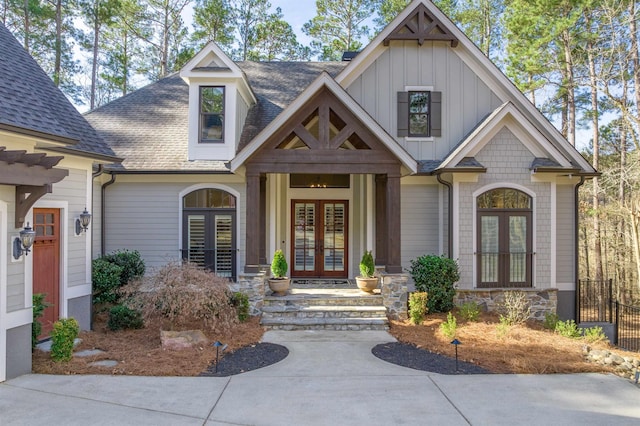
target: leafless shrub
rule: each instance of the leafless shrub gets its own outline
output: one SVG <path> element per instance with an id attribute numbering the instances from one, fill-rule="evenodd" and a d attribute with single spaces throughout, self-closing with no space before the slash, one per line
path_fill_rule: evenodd
<path id="1" fill-rule="evenodd" d="M 172 262 L 160 268 L 154 274 L 133 281 L 122 289 L 123 298 L 128 307 L 141 311 L 145 321 L 153 319 L 166 319 L 172 329 L 183 326 L 199 323 L 208 328 L 219 330 L 224 330 L 237 323 L 237 315 L 236 310 L 231 303 L 231 293 L 228 287 L 228 280 L 218 276 L 192 263 Z"/>
<path id="2" fill-rule="evenodd" d="M 502 321 L 509 325 L 516 325 L 525 323 L 529 319 L 531 312 L 531 308 L 525 292 L 518 290 L 509 290 L 504 292 L 504 300 L 500 307 Z"/>

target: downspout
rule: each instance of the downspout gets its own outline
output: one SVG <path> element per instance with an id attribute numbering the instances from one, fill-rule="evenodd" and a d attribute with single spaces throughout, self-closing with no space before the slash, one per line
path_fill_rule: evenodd
<path id="1" fill-rule="evenodd" d="M 106 232 L 106 224 L 105 215 L 106 209 L 105 205 L 106 195 L 106 188 L 114 183 L 115 183 L 116 177 L 115 173 L 111 172 L 111 179 L 102 185 L 101 190 L 101 256 L 105 256 L 106 246 L 105 240 Z"/>
<path id="2" fill-rule="evenodd" d="M 575 186 L 574 191 L 574 245 L 575 243 L 574 252 L 574 265 L 575 295 L 575 316 L 574 320 L 577 324 L 579 322 L 580 314 L 579 285 L 579 189 L 585 182 L 585 177 L 580 175 L 580 182 Z"/>
<path id="3" fill-rule="evenodd" d="M 453 248 L 452 234 L 453 222 L 453 209 L 452 190 L 453 188 L 452 183 L 443 180 L 439 172 L 436 176 L 438 182 L 444 185 L 448 188 L 448 214 L 447 247 L 448 252 L 447 257 L 452 258 Z"/>
<path id="4" fill-rule="evenodd" d="M 93 185 L 93 181 L 104 173 L 104 168 L 103 164 L 98 164 L 96 172 L 92 173 L 92 178 L 91 199 L 91 208 L 93 208 L 94 196 Z M 92 260 L 94 255 L 93 244 L 91 244 L 91 245 L 91 258 Z"/>

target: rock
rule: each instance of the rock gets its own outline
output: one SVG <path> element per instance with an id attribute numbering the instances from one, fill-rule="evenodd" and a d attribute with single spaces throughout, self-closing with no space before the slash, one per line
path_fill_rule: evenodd
<path id="1" fill-rule="evenodd" d="M 208 339 L 201 330 L 173 331 L 161 331 L 161 340 L 162 348 L 166 350 L 180 350 L 199 346 L 203 346 L 208 343 Z"/>
<path id="2" fill-rule="evenodd" d="M 92 349 L 90 350 L 85 350 L 77 352 L 73 354 L 76 357 L 86 357 L 104 354 L 105 352 L 99 349 Z"/>
<path id="3" fill-rule="evenodd" d="M 41 342 L 36 345 L 36 348 L 44 352 L 50 352 L 51 350 L 52 341 L 53 340 L 49 339 L 48 340 Z M 82 339 L 78 338 L 74 339 L 74 348 L 78 346 L 81 342 L 82 344 Z"/>
<path id="4" fill-rule="evenodd" d="M 605 358 L 604 357 L 603 363 L 606 365 L 612 365 L 613 363 L 613 359 L 609 356 Z"/>
<path id="5" fill-rule="evenodd" d="M 89 366 L 109 367 L 114 367 L 118 365 L 118 362 L 113 360 L 102 360 L 100 361 L 96 361 L 89 364 Z"/>
<path id="6" fill-rule="evenodd" d="M 624 359 L 620 356 L 615 354 L 611 354 L 611 356 L 610 356 L 613 363 L 613 364 L 618 365 L 624 363 Z"/>

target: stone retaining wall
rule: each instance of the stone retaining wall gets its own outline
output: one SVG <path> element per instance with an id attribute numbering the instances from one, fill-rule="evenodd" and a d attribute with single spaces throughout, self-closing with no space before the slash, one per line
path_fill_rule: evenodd
<path id="1" fill-rule="evenodd" d="M 518 290 L 523 292 L 527 295 L 531 308 L 531 313 L 530 318 L 543 321 L 546 313 L 551 313 L 555 314 L 557 310 L 557 289 L 543 289 L 522 288 L 518 289 L 457 289 L 454 301 L 455 305 L 460 305 L 464 303 L 473 301 L 479 304 L 483 311 L 495 312 L 499 312 L 499 306 L 504 302 L 504 292 L 510 290 Z"/>
<path id="2" fill-rule="evenodd" d="M 249 299 L 250 311 L 250 315 L 255 316 L 261 315 L 265 296 L 265 286 L 267 275 L 267 271 L 263 271 L 256 273 L 244 273 L 239 275 L 236 283 L 231 283 L 230 288 L 233 292 L 238 291 L 247 295 Z"/>
<path id="3" fill-rule="evenodd" d="M 588 361 L 602 365 L 613 367 L 617 375 L 627 378 L 638 383 L 639 377 L 638 373 L 640 370 L 640 358 L 631 356 L 620 356 L 607 350 L 598 350 L 585 346 L 583 350 Z"/>
<path id="4" fill-rule="evenodd" d="M 408 298 L 407 283 L 409 278 L 407 274 L 393 274 L 381 273 L 382 282 L 381 291 L 383 298 L 383 303 L 387 311 L 387 314 L 390 319 L 397 319 L 404 320 L 408 318 Z"/>

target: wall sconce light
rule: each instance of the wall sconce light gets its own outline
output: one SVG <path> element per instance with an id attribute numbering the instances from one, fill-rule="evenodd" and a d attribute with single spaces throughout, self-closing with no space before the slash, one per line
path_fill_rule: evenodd
<path id="1" fill-rule="evenodd" d="M 24 229 L 20 231 L 19 236 L 14 239 L 13 244 L 13 257 L 17 260 L 24 254 L 25 256 L 29 253 L 35 239 L 36 233 L 29 225 L 27 222 L 27 225 Z"/>
<path id="2" fill-rule="evenodd" d="M 87 211 L 86 206 L 84 210 L 76 220 L 75 225 L 75 233 L 76 235 L 80 235 L 83 231 L 86 232 L 89 226 L 91 219 L 92 215 Z"/>

